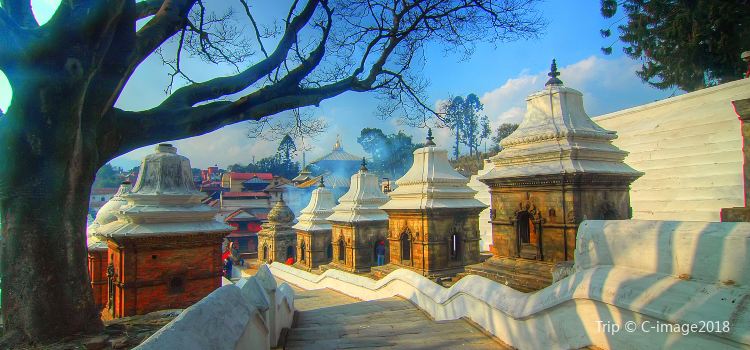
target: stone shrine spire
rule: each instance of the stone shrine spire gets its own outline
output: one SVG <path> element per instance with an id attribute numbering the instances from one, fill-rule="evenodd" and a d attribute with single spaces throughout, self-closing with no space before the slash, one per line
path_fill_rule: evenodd
<path id="1" fill-rule="evenodd" d="M 591 120 L 584 110 L 582 95 L 579 91 L 562 85 L 554 59 L 545 89 L 533 93 L 526 98 L 527 110 L 523 120 L 516 131 L 501 141 L 502 151 L 490 159 L 495 163 L 495 169 L 479 179 L 504 178 L 516 176 L 569 173 L 583 173 L 588 172 L 629 175 L 636 178 L 642 174 L 623 162 L 627 153 L 614 146 L 611 141 L 617 137 L 615 133 L 604 129 Z"/>
<path id="2" fill-rule="evenodd" d="M 389 194 L 390 200 L 380 209 L 432 209 L 439 208 L 443 209 L 454 208 L 486 208 L 484 204 L 474 198 L 476 192 L 467 186 L 468 179 L 453 169 L 449 162 L 446 150 L 437 147 L 433 140 L 431 130 L 429 128 L 426 146 L 415 150 L 413 164 L 403 177 L 396 181 L 397 188 Z"/>
<path id="3" fill-rule="evenodd" d="M 205 195 L 196 189 L 193 179 L 189 160 L 185 157 L 177 155 L 176 148 L 169 144 L 161 144 L 156 147 L 156 152 L 146 156 L 142 162 L 138 178 L 135 185 L 131 191 L 119 196 L 128 202 L 115 213 L 117 220 L 98 228 L 95 234 L 107 237 L 175 235 L 193 233 L 228 232 L 232 228 L 215 220 L 216 210 L 200 202 Z"/>
<path id="4" fill-rule="evenodd" d="M 292 227 L 298 230 L 308 231 L 325 230 L 331 230 L 331 224 L 325 219 L 333 213 L 332 209 L 335 205 L 332 192 L 323 185 L 323 178 L 321 178 L 320 186 L 313 191 L 309 204 L 302 210 L 297 224 Z"/>
<path id="5" fill-rule="evenodd" d="M 551 77 L 550 78 L 545 84 L 545 86 L 556 85 L 563 85 L 563 83 L 558 77 L 560 74 L 557 70 L 556 60 L 554 59 L 553 58 L 552 63 L 550 69 L 550 73 L 547 75 Z"/>
<path id="6" fill-rule="evenodd" d="M 351 185 L 348 192 L 343 195 L 339 200 L 340 204 L 333 208 L 334 213 L 327 219 L 331 221 L 348 222 L 387 220 L 387 216 L 385 212 L 377 208 L 388 201 L 388 197 L 379 189 L 377 175 L 369 173 L 366 167 L 366 162 L 363 157 L 363 164 L 359 171 L 351 177 Z"/>

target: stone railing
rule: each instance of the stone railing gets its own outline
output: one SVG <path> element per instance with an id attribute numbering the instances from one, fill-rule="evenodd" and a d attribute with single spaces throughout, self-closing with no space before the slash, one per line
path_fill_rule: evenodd
<path id="1" fill-rule="evenodd" d="M 290 286 L 284 283 L 278 286 L 266 265 L 262 265 L 255 276 L 241 279 L 237 284 L 230 284 L 222 286 L 197 303 L 183 311 L 180 315 L 139 345 L 136 349 L 179 349 L 183 350 L 200 349 L 267 349 L 277 345 L 282 329 L 291 327 L 294 313 L 294 293 Z"/>
<path id="2" fill-rule="evenodd" d="M 700 349 L 750 347 L 750 290 L 748 286 L 750 270 L 750 223 L 663 222 L 628 220 L 624 221 L 586 221 L 579 228 L 574 272 L 569 276 L 538 292 L 526 294 L 478 276 L 466 276 L 450 288 L 446 289 L 409 270 L 399 269 L 378 281 L 336 270 L 329 270 L 321 275 L 316 275 L 274 262 L 270 267 L 275 276 L 306 289 L 329 288 L 363 300 L 370 300 L 399 296 L 409 300 L 438 320 L 449 320 L 466 317 L 506 343 L 518 349 L 567 349 L 583 347 L 657 349 L 665 348 Z"/>

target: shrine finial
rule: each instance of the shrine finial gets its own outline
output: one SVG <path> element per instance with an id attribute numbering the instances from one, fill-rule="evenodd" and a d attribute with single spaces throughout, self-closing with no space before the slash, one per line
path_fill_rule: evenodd
<path id="1" fill-rule="evenodd" d="M 433 140 L 435 138 L 432 136 L 432 132 L 431 128 L 428 128 L 427 139 L 425 146 L 436 146 L 436 145 Z"/>
<path id="2" fill-rule="evenodd" d="M 365 157 L 363 157 L 362 159 L 361 168 L 360 166 L 360 171 L 368 171 L 367 167 L 365 166 L 367 165 Z"/>
<path id="3" fill-rule="evenodd" d="M 556 59 L 553 59 L 552 62 L 548 76 L 550 76 L 550 78 L 545 84 L 545 86 L 554 85 L 563 85 L 563 83 L 558 77 L 560 74 L 557 69 Z"/>

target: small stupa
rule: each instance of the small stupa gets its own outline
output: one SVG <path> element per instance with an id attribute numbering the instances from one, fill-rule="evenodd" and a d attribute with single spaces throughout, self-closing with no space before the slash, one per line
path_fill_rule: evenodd
<path id="1" fill-rule="evenodd" d="M 468 179 L 453 169 L 448 160 L 447 150 L 436 147 L 430 128 L 425 146 L 414 151 L 414 162 L 405 175 L 396 181 L 397 188 L 389 194 L 390 200 L 379 208 L 387 212 L 389 221 L 390 264 L 414 270 L 426 276 L 435 277 L 455 274 L 463 271 L 465 265 L 479 263 L 479 229 L 478 214 L 488 206 L 474 198 L 476 192 L 467 185 Z"/>
<path id="2" fill-rule="evenodd" d="M 118 220 L 116 214 L 122 206 L 126 205 L 127 201 L 123 196 L 130 192 L 131 184 L 129 181 L 124 181 L 120 186 L 114 196 L 99 209 L 94 220 L 87 228 L 87 243 L 88 269 L 94 296 L 94 300 L 98 308 L 101 309 L 105 307 L 107 303 L 107 267 L 109 262 L 107 253 L 108 249 L 106 241 L 96 235 L 97 230 L 102 226 Z"/>
<path id="3" fill-rule="evenodd" d="M 108 311 L 112 317 L 122 317 L 148 313 L 157 310 L 188 307 L 221 286 L 222 264 L 220 247 L 223 239 L 233 228 L 215 220 L 216 210 L 200 202 L 206 196 L 196 189 L 191 172 L 190 162 L 186 157 L 178 155 L 176 148 L 169 144 L 161 144 L 156 147 L 156 152 L 145 157 L 141 165 L 137 181 L 131 191 L 119 196 L 127 202 L 115 212 L 116 220 L 95 228 L 94 235 L 107 242 L 109 259 L 107 274 Z"/>
<path id="4" fill-rule="evenodd" d="M 269 263 L 275 261 L 283 263 L 291 258 L 296 261 L 296 233 L 292 226 L 294 223 L 295 217 L 293 212 L 286 204 L 282 194 L 280 198 L 271 209 L 268 215 L 268 222 L 261 225 L 262 229 L 258 233 L 258 243 L 259 249 L 258 258 L 261 263 Z"/>
<path id="5" fill-rule="evenodd" d="M 363 157 L 359 171 L 351 177 L 351 185 L 348 191 L 339 200 L 340 204 L 333 208 L 333 214 L 326 219 L 332 223 L 333 258 L 330 265 L 339 269 L 352 272 L 367 272 L 376 263 L 375 252 L 376 246 L 387 239 L 388 217 L 385 211 L 378 208 L 387 202 L 388 198 L 380 189 L 377 176 L 368 172 L 365 159 Z"/>
<path id="6" fill-rule="evenodd" d="M 298 222 L 293 227 L 297 233 L 297 255 L 299 258 L 297 264 L 304 269 L 309 270 L 330 262 L 333 256 L 332 240 L 331 236 L 332 228 L 331 223 L 325 219 L 333 213 L 332 208 L 336 205 L 331 191 L 325 187 L 324 179 L 322 179 L 319 185 L 312 193 L 311 198 L 309 203 L 301 212 Z"/>
<path id="7" fill-rule="evenodd" d="M 491 159 L 495 167 L 479 179 L 490 187 L 492 208 L 491 217 L 493 228 L 493 253 L 496 258 L 489 261 L 506 270 L 524 271 L 526 282 L 514 285 L 514 278 L 502 282 L 524 291 L 538 289 L 550 283 L 553 263 L 572 260 L 578 225 L 585 219 L 628 219 L 630 215 L 629 185 L 642 174 L 623 162 L 627 154 L 611 143 L 618 135 L 597 125 L 585 112 L 581 92 L 563 85 L 553 59 L 549 79 L 542 90 L 527 96 L 527 111 L 518 129 L 501 142 L 502 151 Z M 528 275 L 537 275 L 537 280 L 527 279 Z M 494 274 L 507 276 L 505 270 Z"/>

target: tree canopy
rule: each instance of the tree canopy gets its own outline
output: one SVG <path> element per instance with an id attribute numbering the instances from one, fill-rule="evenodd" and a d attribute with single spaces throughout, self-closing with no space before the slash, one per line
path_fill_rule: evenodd
<path id="1" fill-rule="evenodd" d="M 363 128 L 357 141 L 370 156 L 372 160 L 368 165 L 369 170 L 394 179 L 398 179 L 406 173 L 413 162 L 413 151 L 418 148 L 423 147 L 423 144 L 414 144 L 412 140 L 412 136 L 406 134 L 401 131 L 395 134 L 385 135 L 380 128 Z"/>
<path id="2" fill-rule="evenodd" d="M 102 329 L 87 275 L 85 226 L 89 192 L 97 170 L 111 159 L 142 146 L 204 134 L 234 123 L 264 119 L 282 112 L 317 104 L 349 91 L 360 92 L 377 91 L 384 102 L 384 116 L 410 109 L 418 120 L 432 113 L 424 97 L 425 81 L 418 72 L 425 58 L 420 54 L 429 42 L 470 54 L 474 44 L 481 41 L 497 43 L 536 35 L 541 25 L 533 0 L 402 0 L 320 0 L 294 1 L 275 19 L 276 27 L 264 28 L 255 20 L 260 14 L 244 0 L 233 3 L 241 11 L 213 14 L 211 5 L 228 3 L 208 0 L 163 0 L 61 1 L 52 18 L 41 27 L 35 20 L 29 0 L 0 0 L 0 66 L 15 93 L 6 114 L 0 116 L 0 164 L 14 166 L 0 166 L 0 215 L 2 219 L 2 287 L 4 338 L 0 347 L 30 341 L 51 341 L 74 333 Z M 136 69 L 152 54 L 160 55 L 173 80 L 163 101 L 149 109 L 132 111 L 114 106 Z M 236 68 L 235 73 L 198 81 L 183 72 L 182 61 L 185 54 L 194 55 L 210 65 L 223 63 Z"/>
<path id="3" fill-rule="evenodd" d="M 606 18 L 616 18 L 621 12 L 622 19 L 626 20 L 625 24 L 619 25 L 619 38 L 625 45 L 622 50 L 630 57 L 641 60 L 643 64 L 637 75 L 645 82 L 660 89 L 677 87 L 686 91 L 693 91 L 709 86 L 741 78 L 746 65 L 740 58 L 740 53 L 750 49 L 750 3 L 746 0 L 708 0 L 686 1 L 664 0 L 601 0 L 601 13 Z M 611 34 L 611 29 L 601 29 L 601 35 L 608 38 Z M 612 45 L 602 49 L 606 53 L 611 53 Z"/>
<path id="4" fill-rule="evenodd" d="M 453 147 L 454 155 L 454 159 L 458 159 L 460 155 L 460 145 L 463 144 L 469 149 L 469 155 L 480 155 L 479 148 L 482 140 L 486 139 L 491 133 L 489 125 L 489 120 L 487 116 L 482 116 L 478 113 L 483 109 L 483 105 L 476 94 L 471 93 L 465 97 L 458 96 L 450 98 L 440 106 L 441 111 L 444 115 L 441 124 L 450 128 L 455 137 L 455 142 Z"/>

